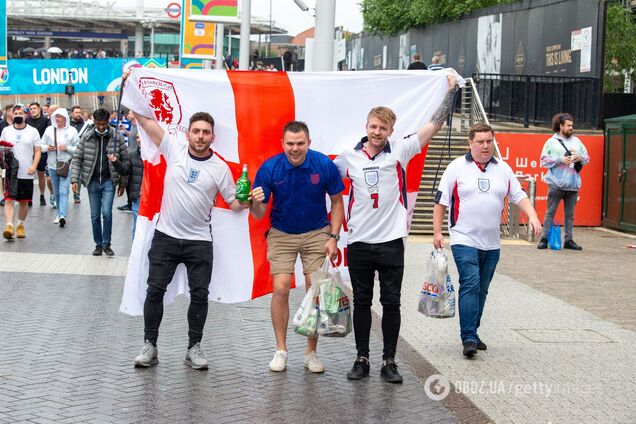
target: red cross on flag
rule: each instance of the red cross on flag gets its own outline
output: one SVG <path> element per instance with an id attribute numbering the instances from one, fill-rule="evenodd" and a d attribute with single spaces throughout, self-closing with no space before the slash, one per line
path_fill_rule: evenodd
<path id="1" fill-rule="evenodd" d="M 390 141 L 397 143 L 406 135 L 414 132 L 430 119 L 447 92 L 447 71 L 382 71 L 303 73 L 240 71 L 201 71 L 149 68 L 134 69 L 126 84 L 122 104 L 143 115 L 155 119 L 169 132 L 185 143 L 189 117 L 199 111 L 206 111 L 214 117 L 216 139 L 212 146 L 215 152 L 227 162 L 236 179 L 240 175 L 242 164 L 247 164 L 252 182 L 259 167 L 268 158 L 282 151 L 282 128 L 289 120 L 300 120 L 308 123 L 312 148 L 333 158 L 346 149 L 352 149 L 365 134 L 366 115 L 374 106 L 387 106 L 394 110 L 398 118 Z M 270 293 L 272 288 L 267 259 L 265 233 L 269 227 L 268 219 L 256 220 L 246 210 L 240 213 L 232 212 L 219 196 L 212 214 L 212 230 L 214 254 L 213 273 L 210 288 L 210 300 L 227 303 L 242 302 Z M 148 251 L 161 207 L 165 163 L 154 143 L 144 139 L 142 131 L 141 150 L 145 165 L 139 214 L 120 311 L 133 315 L 142 315 L 148 272 Z M 407 205 L 411 217 L 419 186 L 426 153 L 426 149 L 409 162 L 406 173 Z M 188 294 L 185 266 L 180 265 L 166 293 L 165 303 L 170 303 L 178 294 Z M 345 265 L 346 233 L 343 229 L 339 243 L 340 254 L 337 263 L 345 279 L 349 277 Z M 305 284 L 301 271 L 296 276 L 297 285 Z M 346 190 L 343 202 L 348 202 Z"/>

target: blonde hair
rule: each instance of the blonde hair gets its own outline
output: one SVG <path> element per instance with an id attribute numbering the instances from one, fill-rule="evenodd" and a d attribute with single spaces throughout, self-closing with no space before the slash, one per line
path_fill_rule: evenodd
<path id="1" fill-rule="evenodd" d="M 380 106 L 378 107 L 374 107 L 368 114 L 367 119 L 367 123 L 371 117 L 375 117 L 389 125 L 390 128 L 393 128 L 397 118 L 394 112 L 389 108 Z"/>

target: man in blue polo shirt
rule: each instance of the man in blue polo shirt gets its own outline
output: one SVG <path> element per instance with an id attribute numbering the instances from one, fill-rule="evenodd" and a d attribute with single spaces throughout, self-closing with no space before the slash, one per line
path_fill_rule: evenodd
<path id="1" fill-rule="evenodd" d="M 300 253 L 307 289 L 311 286 L 309 274 L 321 267 L 326 255 L 335 260 L 337 253 L 337 243 L 344 215 L 342 193 L 344 186 L 337 168 L 327 155 L 309 149 L 311 142 L 307 125 L 299 121 L 290 121 L 283 129 L 282 145 L 284 152 L 267 159 L 257 172 L 252 193 L 252 214 L 259 219 L 265 215 L 267 204 L 273 195 L 273 203 L 270 215 L 271 227 L 267 235 L 268 259 L 273 280 L 273 295 L 271 305 L 271 313 L 277 347 L 273 360 L 269 364 L 270 370 L 279 372 L 286 370 L 287 358 L 286 335 L 289 316 L 289 293 L 297 257 Z M 304 366 L 314 373 L 324 372 L 324 366 L 316 354 L 317 339 L 308 338 L 304 361 Z M 331 198 L 331 225 L 327 217 L 326 194 Z"/>

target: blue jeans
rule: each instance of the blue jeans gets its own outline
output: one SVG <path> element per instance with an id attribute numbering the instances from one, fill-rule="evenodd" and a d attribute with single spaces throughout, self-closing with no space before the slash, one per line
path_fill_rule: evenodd
<path id="1" fill-rule="evenodd" d="M 68 201 L 70 185 L 70 171 L 68 177 L 62 177 L 58 175 L 55 169 L 49 168 L 49 174 L 53 188 L 58 210 L 57 217 L 66 217 L 68 209 Z"/>
<path id="2" fill-rule="evenodd" d="M 483 250 L 463 245 L 451 245 L 453 256 L 459 275 L 459 298 L 458 302 L 461 333 L 462 342 L 478 342 L 479 338 L 477 334 L 488 292 L 489 285 L 494 275 L 500 255 L 500 250 Z"/>
<path id="3" fill-rule="evenodd" d="M 106 246 L 111 244 L 112 222 L 112 209 L 115 193 L 115 187 L 112 180 L 108 179 L 100 183 L 95 180 L 91 180 L 87 187 L 91 212 L 91 217 L 93 236 L 94 241 L 96 246 Z M 103 218 L 103 228 L 102 225 L 102 216 Z"/>
<path id="4" fill-rule="evenodd" d="M 136 223 L 138 215 L 140 200 L 138 199 L 132 201 L 131 207 L 133 219 L 132 228 L 132 239 L 134 240 L 135 233 L 136 227 Z"/>

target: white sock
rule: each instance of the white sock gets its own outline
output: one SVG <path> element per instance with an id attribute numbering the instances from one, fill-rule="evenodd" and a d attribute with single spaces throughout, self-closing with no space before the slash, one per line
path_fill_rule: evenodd
<path id="1" fill-rule="evenodd" d="M 24 225 L 24 221 L 22 220 L 18 220 L 18 225 Z"/>

